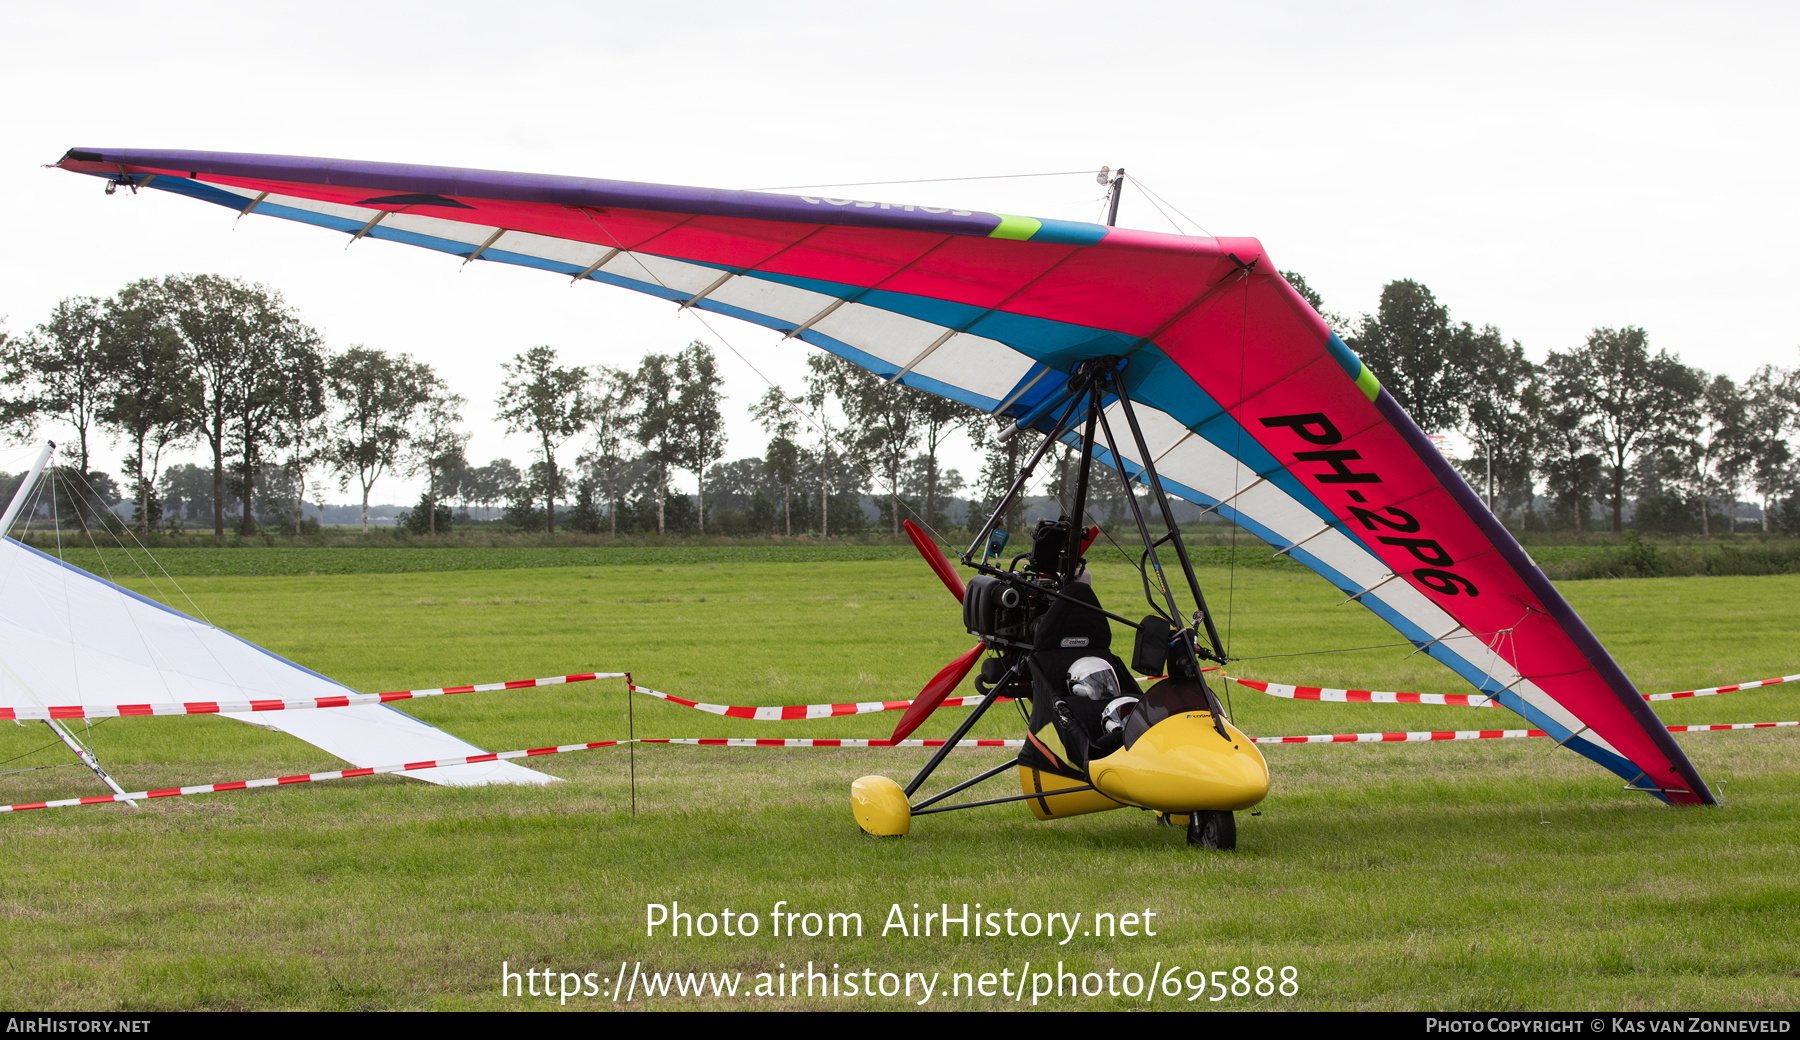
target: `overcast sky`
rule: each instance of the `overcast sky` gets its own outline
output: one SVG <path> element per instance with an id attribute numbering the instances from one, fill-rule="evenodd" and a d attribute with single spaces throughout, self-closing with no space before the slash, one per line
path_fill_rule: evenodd
<path id="1" fill-rule="evenodd" d="M 9 332 L 28 330 L 63 296 L 108 295 L 130 280 L 179 272 L 218 272 L 277 287 L 336 349 L 359 343 L 428 360 L 471 402 L 472 459 L 528 458 L 529 443 L 488 421 L 502 359 L 547 342 L 571 362 L 633 367 L 640 356 L 705 338 L 720 353 L 727 382 L 731 458 L 760 453 L 765 437 L 743 413 L 768 385 L 729 346 L 775 381 L 797 388 L 806 346 L 727 318 L 708 316 L 728 345 L 672 305 L 623 291 L 409 248 L 251 216 L 153 192 L 105 197 L 98 181 L 42 168 L 71 146 L 186 148 L 384 160 L 745 188 L 1080 171 L 1068 176 L 858 188 L 856 196 L 1074 219 L 1098 220 L 1102 192 L 1091 171 L 1121 164 L 1210 233 L 1260 237 L 1279 268 L 1301 271 L 1338 314 L 1372 311 L 1383 283 L 1405 276 L 1426 283 L 1457 319 L 1498 326 L 1535 356 L 1577 345 L 1594 326 L 1638 325 L 1688 363 L 1741 378 L 1763 363 L 1800 363 L 1787 309 L 1796 283 L 1796 9 L 1778 4 L 1083 4 L 444 3 L 6 5 L 0 8 L 5 133 L 0 136 L 0 189 L 13 204 L 0 260 L 0 313 Z M 1127 187 L 1120 224 L 1173 230 L 1144 197 Z M 377 500 L 411 502 L 415 485 L 378 485 Z"/>

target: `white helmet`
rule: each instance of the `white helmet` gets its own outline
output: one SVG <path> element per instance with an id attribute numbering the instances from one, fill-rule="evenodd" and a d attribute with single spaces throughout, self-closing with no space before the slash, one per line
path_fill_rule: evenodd
<path id="1" fill-rule="evenodd" d="M 1108 662 L 1101 658 L 1089 656 L 1078 659 L 1070 667 L 1068 674 L 1068 686 L 1072 694 L 1104 703 L 1110 702 L 1121 695 L 1121 686 L 1116 675 Z"/>
<path id="2" fill-rule="evenodd" d="M 1104 731 L 1109 734 L 1119 731 L 1124 727 L 1126 719 L 1139 703 L 1139 698 L 1127 695 L 1114 699 L 1106 705 L 1102 712 Z"/>

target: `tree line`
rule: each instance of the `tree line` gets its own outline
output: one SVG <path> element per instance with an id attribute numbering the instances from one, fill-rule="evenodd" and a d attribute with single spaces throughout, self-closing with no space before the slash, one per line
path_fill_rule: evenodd
<path id="1" fill-rule="evenodd" d="M 482 507 L 516 529 L 597 533 L 860 534 L 870 525 L 895 535 L 908 517 L 946 535 L 978 524 L 1016 475 L 1035 438 L 996 439 L 1000 424 L 981 410 L 886 380 L 831 354 L 812 353 L 799 394 L 771 386 L 747 411 L 767 435 L 760 455 L 727 460 L 724 380 L 706 343 L 644 356 L 634 369 L 564 364 L 552 346 L 534 346 L 503 363 L 492 415 L 535 445 L 524 469 L 503 457 L 478 466 L 466 457 L 468 400 L 412 356 L 357 346 L 333 353 L 275 290 L 211 274 L 136 280 L 109 298 L 66 298 L 32 331 L 0 337 L 0 428 L 19 438 L 54 420 L 74 430 L 70 470 L 90 492 L 67 502 L 78 522 L 122 498 L 112 477 L 93 468 L 89 439 L 103 431 L 130 446 L 120 470 L 139 531 L 209 518 L 214 534 L 262 526 L 302 532 L 303 501 L 330 480 L 359 494 L 365 534 L 372 491 L 384 477 L 422 477 L 421 499 L 402 521 L 418 533 L 438 534 Z M 1350 322 L 1329 313 L 1301 275 L 1283 272 L 1425 430 L 1465 432 L 1475 451 L 1457 463 L 1496 513 L 1518 527 L 1591 528 L 1596 504 L 1623 530 L 1629 500 L 1638 528 L 1710 534 L 1719 506 L 1735 527 L 1738 495 L 1749 489 L 1760 498 L 1762 527 L 1800 528 L 1800 474 L 1790 440 L 1800 429 L 1800 372 L 1766 364 L 1742 384 L 1683 365 L 1664 350 L 1652 354 L 1642 328 L 1595 329 L 1584 344 L 1535 364 L 1496 328 L 1455 321 L 1424 285 L 1404 279 L 1386 285 L 1376 311 Z M 966 435 L 983 459 L 972 480 L 941 463 L 947 444 Z M 1124 499 L 1099 481 L 1090 506 L 1100 523 L 1125 516 Z M 1067 451 L 1055 455 L 1044 490 L 1063 498 L 1075 479 Z M 201 448 L 211 467 L 161 464 L 173 449 Z M 694 495 L 670 491 L 677 472 L 693 477 Z M 1002 524 L 1020 529 L 1024 502 Z"/>
<path id="2" fill-rule="evenodd" d="M 1742 383 L 1684 364 L 1665 350 L 1652 351 L 1644 328 L 1595 328 L 1579 346 L 1549 352 L 1542 365 L 1528 360 L 1522 346 L 1493 327 L 1456 321 L 1425 285 L 1400 279 L 1384 286 L 1376 312 L 1351 321 L 1326 313 L 1319 295 L 1296 273 L 1283 274 L 1334 328 L 1348 329 L 1345 341 L 1424 430 L 1464 432 L 1474 449 L 1456 464 L 1495 512 L 1520 529 L 1557 528 L 1581 532 L 1592 528 L 1596 506 L 1612 531 L 1623 532 L 1629 504 L 1634 528 L 1660 533 L 1712 533 L 1716 521 L 1736 529 L 1740 499 L 1748 492 L 1760 503 L 1760 529 L 1800 533 L 1800 470 L 1792 441 L 1800 431 L 1800 370 L 1765 363 Z"/>
<path id="3" fill-rule="evenodd" d="M 842 359 L 816 354 L 798 397 L 772 387 L 751 409 L 769 437 L 763 456 L 725 462 L 724 381 L 710 347 L 697 340 L 675 353 L 647 353 L 634 369 L 563 364 L 554 347 L 534 346 L 503 363 L 493 416 L 534 443 L 534 456 L 523 470 L 506 458 L 476 466 L 466 457 L 468 399 L 450 389 L 431 366 L 404 355 L 358 346 L 335 353 L 275 290 L 216 275 L 182 275 L 132 282 L 110 298 L 69 297 L 30 332 L 0 338 L 0 429 L 19 439 L 54 421 L 75 431 L 64 476 L 90 490 L 68 504 L 81 524 L 122 497 L 110 475 L 95 468 L 91 444 L 102 431 L 131 446 L 120 470 L 141 532 L 209 515 L 215 536 L 271 525 L 300 533 L 305 499 L 329 478 L 360 495 L 363 532 L 374 487 L 387 476 L 421 476 L 422 499 L 403 521 L 422 533 L 438 533 L 456 521 L 449 504 L 505 506 L 505 523 L 525 529 L 619 533 L 733 527 L 736 532 L 842 534 L 863 530 L 862 492 L 875 483 L 889 490 L 877 512 L 896 535 L 903 510 L 947 523 L 946 505 L 964 481 L 938 463 L 945 440 L 985 414 L 925 392 L 886 383 Z M 212 466 L 161 465 L 165 455 L 184 448 L 202 448 Z M 680 470 L 695 477 L 696 495 L 671 494 L 671 477 Z"/>

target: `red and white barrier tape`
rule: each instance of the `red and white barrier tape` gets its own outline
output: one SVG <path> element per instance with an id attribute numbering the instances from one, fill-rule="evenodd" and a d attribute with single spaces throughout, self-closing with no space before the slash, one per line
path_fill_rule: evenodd
<path id="1" fill-rule="evenodd" d="M 1227 677 L 1231 682 L 1276 697 L 1327 702 L 1358 703 L 1409 703 L 1482 707 L 1497 706 L 1490 697 L 1480 694 L 1428 694 L 1305 687 Z"/>
<path id="2" fill-rule="evenodd" d="M 1253 737 L 1252 742 L 1260 744 L 1424 742 L 1437 741 L 1542 737 L 1547 733 L 1536 729 L 1506 730 L 1421 731 Z M 638 743 L 682 744 L 704 746 L 806 748 L 854 748 L 941 747 L 947 742 L 940 739 L 912 739 L 895 742 L 883 739 L 723 738 L 638 738 Z M 1754 729 L 1800 726 L 1800 721 L 1677 726 L 1665 727 L 1672 733 Z M 1026 742 L 1021 739 L 963 739 L 956 747 L 1021 747 Z"/>
<path id="3" fill-rule="evenodd" d="M 41 802 L 0 805 L 0 812 L 144 800 L 315 782 L 533 757 L 623 745 L 630 742 L 616 740 L 531 749 L 374 767 L 367 767 L 244 781 L 188 786 L 130 793 L 65 799 Z"/>
<path id="4" fill-rule="evenodd" d="M 735 747 L 848 748 L 941 747 L 948 742 L 940 739 L 910 739 L 897 742 L 883 739 L 717 738 L 640 738 L 575 744 L 383 766 L 358 768 L 263 779 L 36 802 L 0 805 L 0 813 L 164 798 L 262 788 L 533 757 L 642 743 Z M 1548 735 L 1542 730 L 1422 731 L 1267 737 L 1250 738 L 1257 744 L 1416 742 L 1537 737 Z M 1673 726 L 1666 727 L 1672 733 L 1800 727 L 1800 720 L 1780 722 Z M 956 742 L 958 748 L 1022 748 L 1023 739 L 966 739 Z"/>
<path id="5" fill-rule="evenodd" d="M 726 717 L 765 721 L 818 719 L 907 709 L 913 702 L 909 700 L 778 706 L 732 706 L 693 701 L 645 687 L 633 685 L 632 691 L 691 708 Z M 942 702 L 941 707 L 973 707 L 984 699 L 978 696 L 949 697 Z"/>
<path id="6" fill-rule="evenodd" d="M 1479 694 L 1429 694 L 1308 687 L 1241 679 L 1227 676 L 1229 680 L 1247 688 L 1281 698 L 1346 703 L 1397 703 L 1489 707 L 1500 706 L 1490 696 Z M 1642 695 L 1646 701 L 1659 701 L 1715 695 L 1796 681 L 1800 681 L 1800 674 L 1698 690 Z"/>
<path id="7" fill-rule="evenodd" d="M 1522 730 L 1417 731 L 1374 733 L 1332 734 L 1252 738 L 1253 742 L 1260 744 L 1422 742 L 1437 741 L 1489 739 L 1505 739 L 1546 736 L 1546 732 L 1536 729 Z M 1672 733 L 1738 730 L 1800 726 L 1800 720 L 1781 722 L 1708 725 L 1666 726 L 1667 730 Z"/>
<path id="8" fill-rule="evenodd" d="M 1655 701 L 1714 695 L 1797 681 L 1800 681 L 1800 674 L 1705 689 L 1646 695 L 1645 699 Z"/>
<path id="9" fill-rule="evenodd" d="M 124 716 L 162 716 L 334 708 L 457 694 L 539 687 L 626 676 L 622 673 L 590 673 L 486 684 L 293 700 L 269 699 L 235 701 L 156 703 L 111 705 L 62 705 L 45 708 L 0 708 L 0 720 L 89 719 Z"/>
<path id="10" fill-rule="evenodd" d="M 533 757 L 641 743 L 680 744 L 707 746 L 806 747 L 943 747 L 945 739 L 916 739 L 897 742 L 881 739 L 783 739 L 723 738 L 642 738 L 574 744 L 375 767 L 368 767 L 226 783 L 196 785 L 139 792 L 0 805 L 0 813 L 40 809 L 155 799 L 289 785 Z M 958 741 L 956 747 L 1021 747 L 1023 739 L 967 739 Z"/>
<path id="11" fill-rule="evenodd" d="M 638 738 L 639 743 L 681 744 L 703 746 L 811 748 L 850 748 L 943 747 L 947 742 L 941 739 L 909 739 L 896 742 L 884 739 L 728 738 Z M 964 739 L 956 743 L 957 748 L 980 747 L 1023 747 L 1024 739 Z"/>
<path id="12" fill-rule="evenodd" d="M 1520 738 L 1546 736 L 1542 730 L 1514 730 L 1422 731 L 1371 733 L 1328 734 L 1300 736 L 1254 737 L 1253 742 L 1260 744 L 1419 742 L 1435 741 Z"/>

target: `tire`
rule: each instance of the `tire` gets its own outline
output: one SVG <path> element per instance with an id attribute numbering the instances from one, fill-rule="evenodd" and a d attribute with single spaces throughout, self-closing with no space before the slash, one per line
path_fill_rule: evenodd
<path id="1" fill-rule="evenodd" d="M 1236 831 L 1234 814 L 1228 811 L 1201 810 L 1194 813 L 1189 818 L 1187 843 L 1191 846 L 1223 851 L 1235 850 L 1236 844 Z"/>

